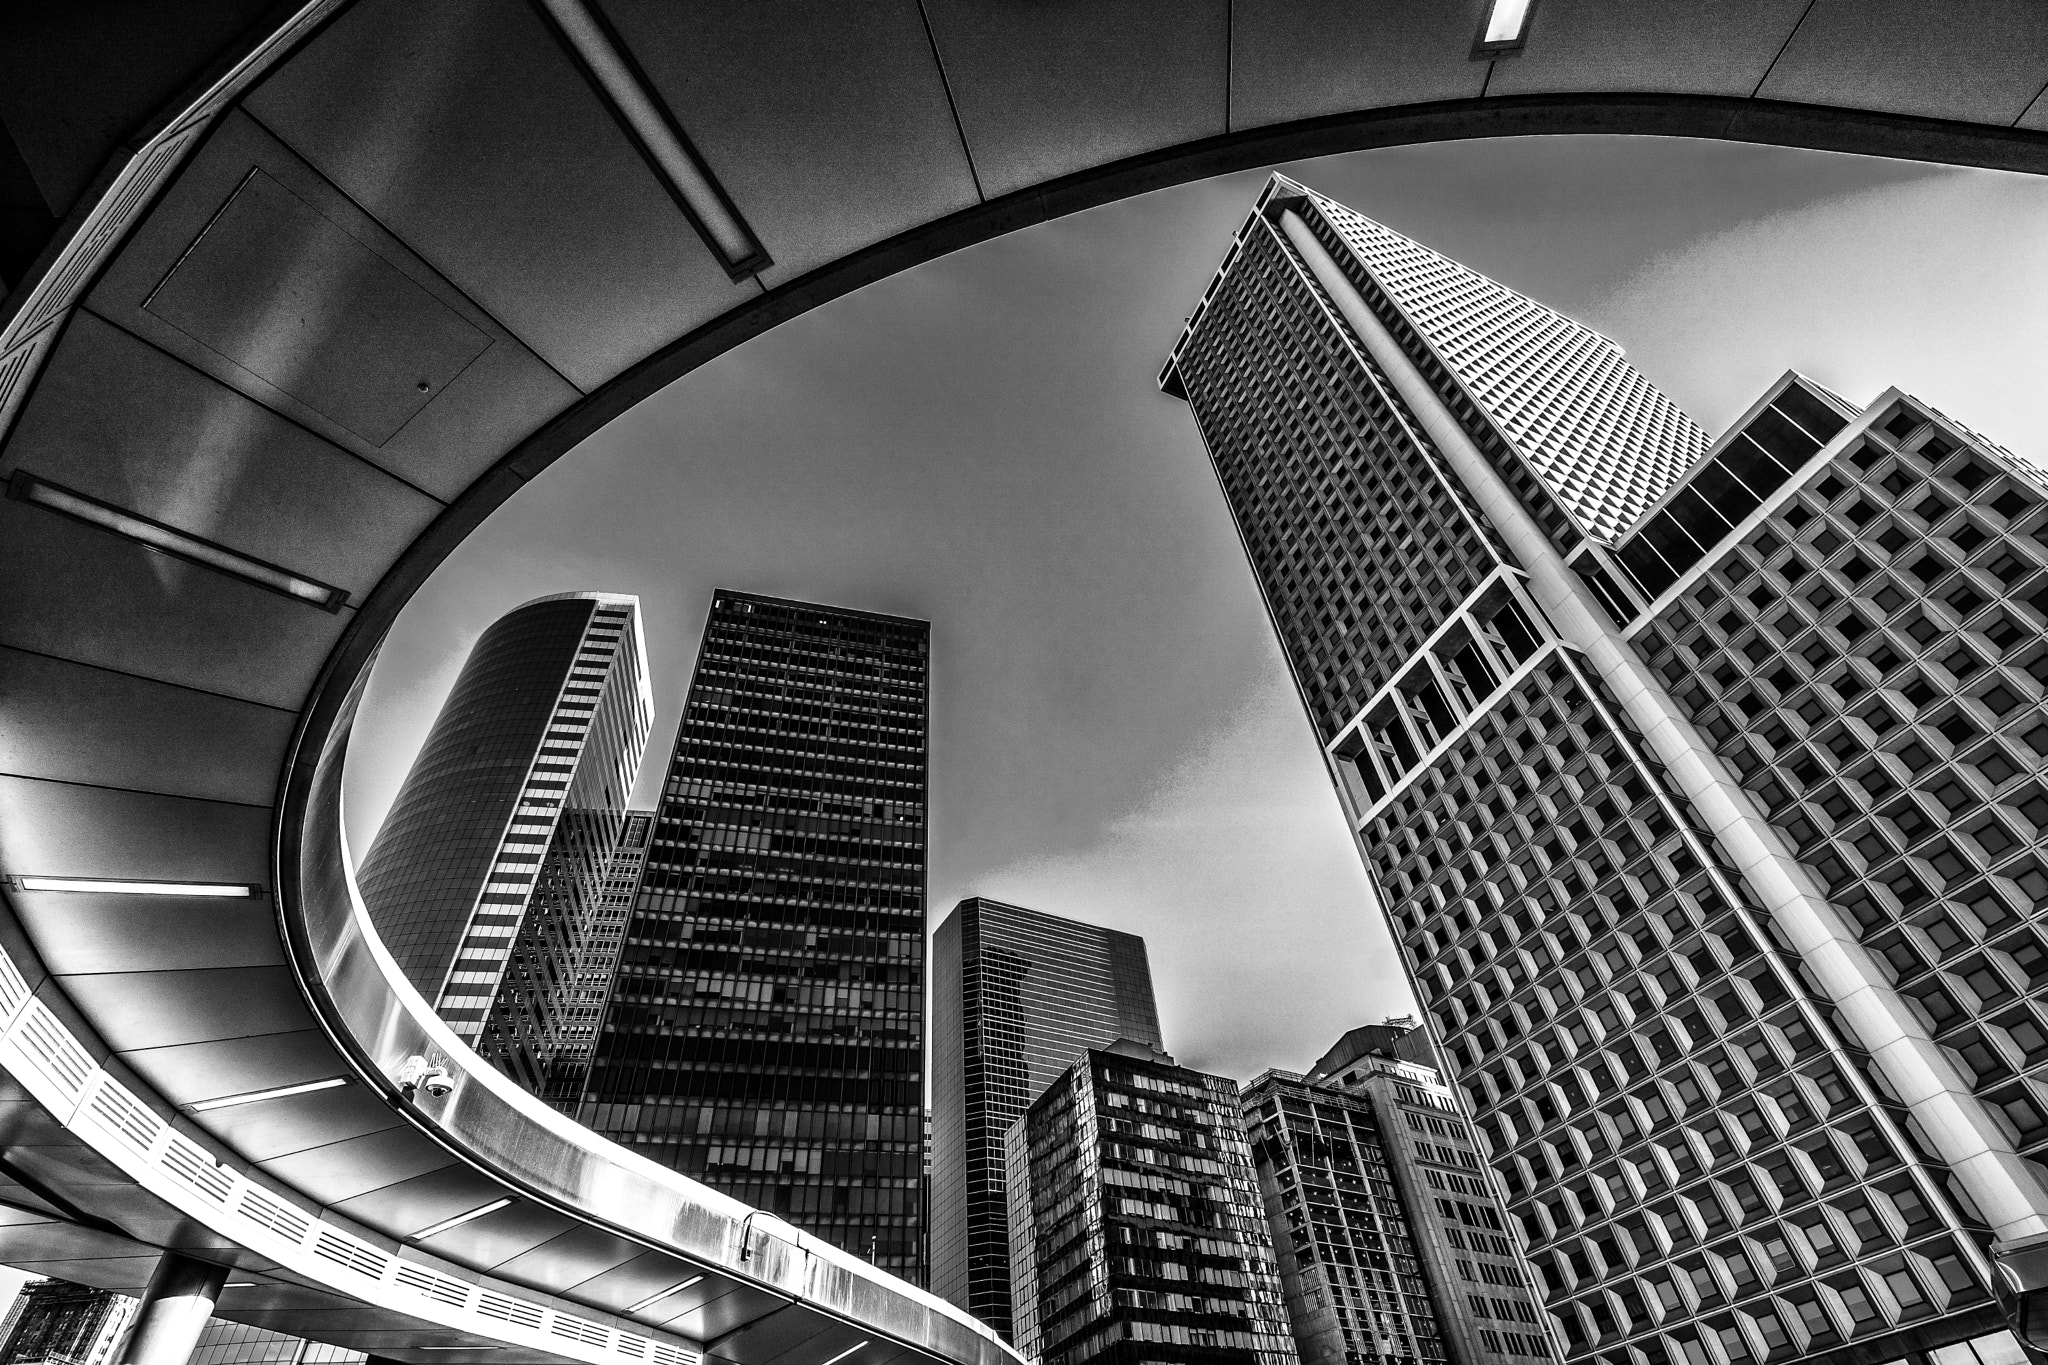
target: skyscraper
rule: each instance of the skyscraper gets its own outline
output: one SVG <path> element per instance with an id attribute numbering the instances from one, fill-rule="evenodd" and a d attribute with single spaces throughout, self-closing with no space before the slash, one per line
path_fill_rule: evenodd
<path id="1" fill-rule="evenodd" d="M 2027 1248 L 2048 1241 L 2048 1185 L 2024 1155 L 2048 1144 L 2033 1068 L 2048 1059 L 2031 997 L 2048 979 L 2034 921 L 2048 906 L 2036 797 L 2048 744 L 2041 718 L 2043 480 L 2035 469 L 1894 390 L 1861 408 L 1796 374 L 1781 378 L 1727 433 L 1711 441 L 1594 332 L 1279 176 L 1243 228 L 1167 364 L 1163 386 L 1190 403 L 1411 973 L 1571 1357 L 1612 1362 L 1884 1361 L 1933 1348 L 2006 1351 L 1992 1259 L 2040 1284 Z"/>
<path id="2" fill-rule="evenodd" d="M 616 844 L 602 871 L 600 890 L 577 961 L 573 1003 L 565 1010 L 559 1043 L 547 1071 L 544 1094 L 551 1104 L 573 1113 L 581 1102 L 606 1005 L 618 968 L 627 926 L 638 890 L 655 822 L 654 811 L 628 811 Z"/>
<path id="3" fill-rule="evenodd" d="M 136 1309 L 136 1300 L 108 1291 L 52 1278 L 24 1283 L 0 1328 L 0 1365 L 109 1365 Z"/>
<path id="4" fill-rule="evenodd" d="M 923 1277 L 923 986 L 928 625 L 921 621 L 719 590 L 714 596 L 579 1116 L 604 1134 L 904 1276 Z"/>
<path id="5" fill-rule="evenodd" d="M 1516 1365 L 1551 1361 L 1553 1353 L 1535 1295 L 1475 1137 L 1453 1093 L 1432 1066 L 1412 1060 L 1427 1031 L 1412 1027 L 1369 1026 L 1351 1030 L 1312 1068 L 1303 1085 L 1327 1134 L 1336 1135 L 1322 1108 L 1339 1100 L 1363 1107 L 1371 1116 L 1371 1134 L 1409 1231 L 1412 1258 L 1429 1293 L 1448 1359 L 1461 1365 L 1514 1361 Z M 1311 1227 L 1333 1212 L 1356 1221 L 1341 1188 L 1334 1202 L 1325 1193 L 1322 1210 L 1309 1190 L 1301 1208 Z M 1321 1257 L 1321 1278 L 1351 1280 L 1350 1268 Z M 1347 1116 L 1354 1139 L 1363 1135 L 1357 1114 Z M 1282 1123 L 1290 1117 L 1286 1104 L 1279 1107 Z"/>
<path id="6" fill-rule="evenodd" d="M 1235 1083 L 1178 1066 L 1157 1047 L 1119 1039 L 1107 1048 L 1089 1050 L 1050 1085 L 1006 1131 L 1015 1341 L 1021 1353 L 1046 1365 L 1296 1365 L 1253 1164 L 1240 1124 Z"/>
<path id="7" fill-rule="evenodd" d="M 652 709 L 637 598 L 601 593 L 565 593 L 525 603 L 489 626 L 474 646 L 360 869 L 359 884 L 374 925 L 406 975 L 460 1037 L 528 1089 L 538 1093 L 574 1015 L 576 973 L 650 729 Z"/>
<path id="8" fill-rule="evenodd" d="M 1138 937 L 978 897 L 961 901 L 933 937 L 931 1289 L 1009 1337 L 1011 1325 L 1008 1208 L 1003 1148 L 1005 1130 L 1058 1075 L 1090 1049 L 1125 1039 L 1156 1047 L 1162 1043 L 1144 941 Z"/>

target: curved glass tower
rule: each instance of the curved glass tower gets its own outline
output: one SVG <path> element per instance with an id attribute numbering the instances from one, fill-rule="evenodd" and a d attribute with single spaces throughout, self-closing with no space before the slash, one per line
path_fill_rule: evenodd
<path id="1" fill-rule="evenodd" d="M 408 977 L 458 1034 L 527 1088 L 541 1094 L 568 1041 L 585 951 L 601 911 L 606 871 L 624 826 L 628 799 L 649 735 L 652 705 L 637 598 L 581 591 L 540 598 L 509 612 L 483 633 L 462 669 L 358 874 L 372 921 Z"/>

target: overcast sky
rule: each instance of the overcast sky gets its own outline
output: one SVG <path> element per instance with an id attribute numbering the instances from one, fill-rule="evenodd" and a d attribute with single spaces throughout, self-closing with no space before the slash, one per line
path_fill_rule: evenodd
<path id="1" fill-rule="evenodd" d="M 638 803 L 653 804 L 712 588 L 720 586 L 921 617 L 933 621 L 931 923 L 976 893 L 1145 935 L 1169 1045 L 1183 1063 L 1244 1079 L 1269 1066 L 1304 1069 L 1345 1029 L 1413 1007 L 1185 405 L 1157 392 L 1157 368 L 1264 178 L 1251 172 L 1153 194 L 1008 236 L 876 284 L 778 328 L 676 383 L 569 454 L 486 523 L 419 592 L 384 647 L 354 739 L 348 789 L 351 841 L 365 848 L 472 643 L 498 614 L 543 593 L 592 588 L 640 595 L 649 635 L 658 717 Z M 1897 384 L 2006 445 L 2048 456 L 2039 362 L 2048 349 L 2048 180 L 1819 154 L 1662 139 L 1548 137 L 1395 149 L 1290 165 L 1289 174 L 1605 332 L 1707 429 L 1717 432 L 1785 368 L 1798 368 L 1860 403 Z"/>

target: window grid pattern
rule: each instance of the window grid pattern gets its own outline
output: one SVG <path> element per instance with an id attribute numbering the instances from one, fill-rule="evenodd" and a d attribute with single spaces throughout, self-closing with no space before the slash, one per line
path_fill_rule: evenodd
<path id="1" fill-rule="evenodd" d="M 558 1026 L 556 1052 L 545 1074 L 543 1095 L 553 1106 L 574 1114 L 585 1088 L 606 1003 L 618 969 L 626 932 L 656 818 L 653 811 L 628 811 L 619 837 L 601 868 L 595 907 L 587 922 Z"/>
<path id="2" fill-rule="evenodd" d="M 1378 675 L 1418 682 L 1400 707 L 1436 748 L 1389 724 L 1383 764 L 1375 711 L 1334 738 L 1305 661 L 1329 658 L 1344 639 L 1333 613 L 1281 608 L 1305 583 L 1355 583 L 1367 597 L 1392 601 L 1437 572 L 1428 553 L 1356 544 L 1340 530 L 1294 561 L 1279 531 L 1300 521 L 1299 503 L 1266 492 L 1280 474 L 1317 473 L 1349 452 L 1324 430 L 1315 455 L 1297 415 L 1360 383 L 1353 351 L 1334 366 L 1310 349 L 1338 329 L 1329 313 L 1298 305 L 1249 316 L 1244 299 L 1320 298 L 1289 251 L 1267 251 L 1264 215 L 1291 183 L 1277 178 L 1191 319 L 1161 382 L 1192 404 L 1322 737 L 1363 820 L 1360 842 L 1478 1130 L 1568 1357 L 1602 1365 L 1750 1365 L 1754 1362 L 1883 1360 L 1992 1333 L 2000 1322 L 1984 1255 L 1989 1229 L 1824 999 L 1809 990 L 1788 944 L 1771 938 L 1751 895 L 1595 677 L 1532 616 L 1533 639 L 1486 667 L 1466 667 L 1454 597 L 1388 653 Z M 1639 515 L 1687 462 L 1671 454 L 1668 470 L 1608 504 Z M 1502 622 L 1482 593 L 1468 614 L 1475 639 Z M 1415 646 L 1440 624 L 1443 659 L 1424 659 Z M 1492 588 L 1491 563 L 1447 534 Z M 1606 458 L 1629 468 L 1638 453 L 1610 446 Z M 1286 345 L 1263 331 L 1294 327 Z"/>
<path id="3" fill-rule="evenodd" d="M 309 1341 L 260 1327 L 209 1318 L 188 1361 L 188 1365 L 361 1365 L 368 1358 L 365 1352 Z"/>
<path id="4" fill-rule="evenodd" d="M 1122 1039 L 1157 1047 L 1162 1041 L 1145 944 L 1139 937 L 980 898 L 962 901 L 933 937 L 932 1289 L 1010 1338 L 1012 1325 L 1004 1133 L 1052 1081 L 1089 1051 Z"/>
<path id="5" fill-rule="evenodd" d="M 1204 311 L 1177 354 L 1176 364 L 1283 643 L 1325 742 L 1343 726 L 1454 605 L 1505 557 L 1433 451 L 1265 222 L 1254 217 Z M 1399 561 L 1409 571 L 1391 582 L 1373 569 L 1383 561 Z"/>
<path id="6" fill-rule="evenodd" d="M 1256 1079 L 1244 1094 L 1243 1120 L 1257 1169 L 1289 1317 L 1303 1365 L 1376 1365 L 1380 1362 L 1446 1360 L 1442 1330 L 1428 1292 L 1409 1221 L 1399 1199 L 1371 1101 L 1344 1096 L 1275 1072 Z"/>
<path id="7" fill-rule="evenodd" d="M 1710 444 L 1707 434 L 1623 357 L 1621 349 L 1602 335 L 1323 196 L 1305 191 L 1316 209 L 1420 333 L 1523 460 L 1569 509 L 1585 532 L 1606 541 L 1626 528 L 1667 491 Z"/>
<path id="8" fill-rule="evenodd" d="M 714 597 L 578 1118 L 638 1153 L 767 1210 L 899 1276 L 923 1282 L 925 1137 L 922 1097 L 926 746 L 929 626 L 924 622 L 719 590 Z"/>
<path id="9" fill-rule="evenodd" d="M 1240 1125 L 1240 1096 L 1235 1082 L 1120 1051 L 1091 1051 L 1057 1080 L 1006 1133 L 1017 1343 L 1020 1353 L 1045 1365 L 1296 1365 L 1251 1153 Z"/>
<path id="10" fill-rule="evenodd" d="M 1412 971 L 1432 1013 L 1570 1357 L 1623 1365 L 1732 1365 L 1818 1356 L 1943 1315 L 1990 1308 L 1990 1294 L 1958 1238 L 1989 1240 L 1953 1184 L 1823 1003 L 1805 990 L 1790 951 L 1763 936 L 1743 887 L 1601 690 L 1565 650 L 1557 650 L 1374 819 L 1366 835 Z"/>
<path id="11" fill-rule="evenodd" d="M 2048 1151 L 2048 870 L 2041 857 L 2048 830 L 2048 517 L 2041 480 L 1904 402 L 1804 484 L 1636 637 L 1677 700 L 1876 956 L 1905 999 L 2025 1153 Z"/>

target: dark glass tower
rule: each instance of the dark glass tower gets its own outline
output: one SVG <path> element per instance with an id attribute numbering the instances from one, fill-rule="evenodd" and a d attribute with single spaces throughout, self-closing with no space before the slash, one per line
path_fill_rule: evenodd
<path id="1" fill-rule="evenodd" d="M 573 592 L 539 599 L 500 617 L 477 641 L 359 872 L 359 885 L 373 922 L 402 970 L 460 1037 L 529 1090 L 542 1093 L 563 1049 L 573 1052 L 578 972 L 651 725 L 651 700 L 636 598 Z"/>
<path id="2" fill-rule="evenodd" d="M 712 604 L 580 1116 L 605 1135 L 908 1278 L 923 1278 L 923 985 L 928 624 L 918 621 L 719 590 Z"/>
<path id="3" fill-rule="evenodd" d="M 961 901 L 933 938 L 933 1086 L 930 1262 L 932 1290 L 1009 1337 L 1011 1333 L 1009 1236 L 1003 1138 L 1006 1129 L 1053 1080 L 1087 1051 L 1122 1038 L 1159 1047 L 1161 1037 L 1144 941 L 1134 936 L 977 897 Z"/>
<path id="4" fill-rule="evenodd" d="M 625 935 L 655 825 L 654 811 L 629 811 L 601 876 L 601 885 L 577 961 L 573 1001 L 564 1012 L 559 1044 L 547 1070 L 545 1097 L 557 1107 L 574 1113 L 585 1089 L 605 1008 L 618 968 Z"/>
<path id="5" fill-rule="evenodd" d="M 1235 1083 L 1178 1066 L 1157 1048 L 1121 1040 L 1077 1059 L 1006 1131 L 1005 1142 L 1012 1237 L 1014 1328 L 1019 1352 L 1046 1365 L 1296 1365 L 1253 1164 L 1240 1124 Z"/>
<path id="6" fill-rule="evenodd" d="M 1192 408 L 1420 996 L 1569 1357 L 1618 1365 L 1886 1361 L 1929 1350 L 2005 1351 L 1994 1257 L 2024 1286 L 2048 1282 L 2048 1182 L 2024 1154 L 2048 1150 L 2042 1091 L 2044 956 L 2043 658 L 2043 481 L 2033 468 L 1895 391 L 1861 408 L 1794 374 L 1783 377 L 1722 437 L 1710 440 L 1596 333 L 1288 180 L 1275 177 L 1176 346 L 1162 382 Z"/>

